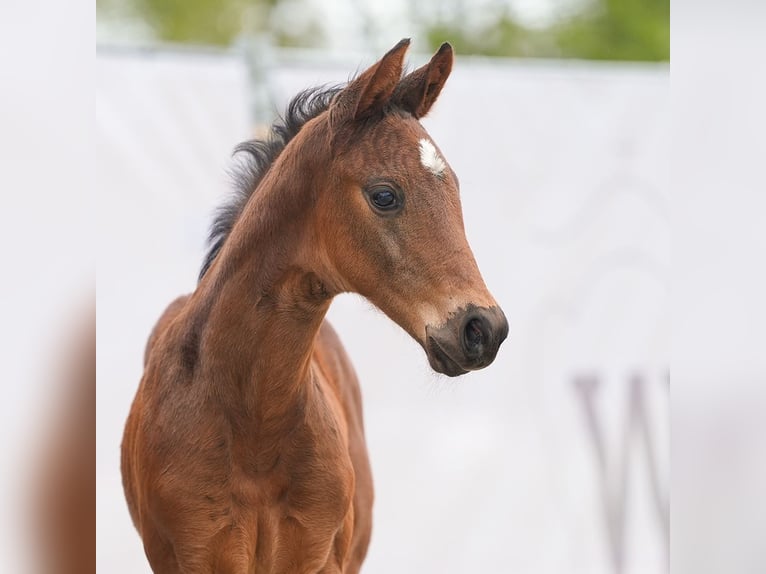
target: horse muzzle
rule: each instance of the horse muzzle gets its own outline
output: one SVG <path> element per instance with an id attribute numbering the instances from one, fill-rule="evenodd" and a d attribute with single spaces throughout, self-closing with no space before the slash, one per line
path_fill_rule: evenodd
<path id="1" fill-rule="evenodd" d="M 452 314 L 444 324 L 435 327 L 430 325 L 426 327 L 426 342 L 424 346 L 431 366 L 436 371 L 451 377 L 462 375 L 470 371 L 482 369 L 493 362 L 500 346 L 508 334 L 508 322 L 500 307 L 494 306 L 489 308 L 469 306 Z"/>

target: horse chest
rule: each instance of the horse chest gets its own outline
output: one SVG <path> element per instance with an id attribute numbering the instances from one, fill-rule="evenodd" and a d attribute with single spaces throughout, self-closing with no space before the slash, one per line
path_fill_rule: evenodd
<path id="1" fill-rule="evenodd" d="M 240 473 L 239 477 L 246 490 L 255 493 L 254 500 L 265 506 L 278 508 L 285 515 L 318 527 L 326 523 L 328 528 L 341 522 L 349 508 L 353 494 L 354 484 L 354 471 L 345 443 L 337 436 L 329 435 L 319 439 L 312 433 L 299 431 L 282 442 L 276 453 L 276 462 L 269 472 Z"/>
<path id="2" fill-rule="evenodd" d="M 297 445 L 281 453 L 278 464 L 269 472 L 255 475 L 239 474 L 232 482 L 232 500 L 236 506 L 237 522 L 248 527 L 238 529 L 236 536 L 248 537 L 247 544 L 254 544 L 255 563 L 262 566 L 255 571 L 294 572 L 316 572 L 331 564 L 341 565 L 349 547 L 353 526 L 352 502 L 354 491 L 354 474 L 348 457 L 329 456 L 316 445 Z"/>

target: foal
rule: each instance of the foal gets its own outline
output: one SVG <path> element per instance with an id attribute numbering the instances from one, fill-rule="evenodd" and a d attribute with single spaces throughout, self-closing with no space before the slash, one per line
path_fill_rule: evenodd
<path id="1" fill-rule="evenodd" d="M 453 377 L 491 364 L 508 329 L 505 317 L 484 284 L 464 234 L 457 178 L 418 120 L 430 110 L 452 69 L 452 48 L 445 43 L 427 64 L 402 78 L 403 59 L 410 40 L 404 40 L 344 88 L 303 93 L 294 100 L 269 142 L 250 142 L 241 148 L 253 155 L 246 184 L 235 202 L 220 213 L 213 227 L 212 244 L 196 291 L 173 302 L 158 322 L 147 344 L 145 371 L 127 421 L 122 447 L 122 473 L 127 503 L 155 573 L 356 573 L 360 568 L 370 540 L 373 488 L 364 437 L 360 391 L 354 371 L 338 338 L 324 317 L 335 294 L 354 291 L 366 297 L 409 333 L 423 348 L 433 369 Z"/>

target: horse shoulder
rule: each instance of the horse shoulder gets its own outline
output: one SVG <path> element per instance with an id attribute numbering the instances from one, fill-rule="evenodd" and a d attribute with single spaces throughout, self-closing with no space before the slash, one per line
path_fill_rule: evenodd
<path id="1" fill-rule="evenodd" d="M 347 567 L 349 572 L 358 572 L 365 557 L 370 540 L 372 525 L 372 508 L 374 500 L 374 490 L 364 431 L 361 390 L 354 367 L 337 334 L 329 322 L 325 320 L 320 327 L 314 350 L 314 360 L 335 392 L 342 406 L 348 430 L 348 452 L 355 475 L 352 513 L 353 523 Z"/>
<path id="2" fill-rule="evenodd" d="M 361 413 L 361 395 L 357 375 L 349 357 L 337 333 L 328 321 L 324 320 L 319 330 L 314 349 L 314 359 L 333 387 L 343 400 L 347 407 L 351 407 L 354 412 Z"/>
<path id="3" fill-rule="evenodd" d="M 160 336 L 167 328 L 170 323 L 175 319 L 183 308 L 190 295 L 186 294 L 178 297 L 169 304 L 153 328 L 147 341 L 144 353 L 144 366 L 147 365 L 152 350 L 157 340 Z"/>
<path id="4" fill-rule="evenodd" d="M 141 445 L 139 435 L 147 405 L 147 399 L 145 391 L 145 385 L 147 381 L 149 360 L 158 340 L 168 327 L 179 314 L 190 295 L 182 295 L 171 302 L 162 314 L 152 330 L 144 350 L 144 373 L 133 401 L 126 423 L 121 446 L 121 464 L 123 485 L 131 517 L 135 525 L 139 527 L 141 509 L 144 503 L 142 495 L 138 487 L 139 478 L 136 474 L 142 466 L 142 460 L 147 453 L 140 452 Z"/>

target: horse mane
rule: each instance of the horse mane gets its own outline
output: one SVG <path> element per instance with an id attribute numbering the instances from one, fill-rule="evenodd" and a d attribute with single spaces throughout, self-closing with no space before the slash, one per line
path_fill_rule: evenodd
<path id="1" fill-rule="evenodd" d="M 344 86 L 321 86 L 307 89 L 297 94 L 289 103 L 284 116 L 277 119 L 272 125 L 268 137 L 262 140 L 256 139 L 245 141 L 235 147 L 233 155 L 241 154 L 245 156 L 232 167 L 233 192 L 228 200 L 217 209 L 207 239 L 208 247 L 199 276 L 200 281 L 212 264 L 242 212 L 249 199 L 256 190 L 271 166 L 286 146 L 298 133 L 306 123 L 327 110 L 334 97 Z"/>

